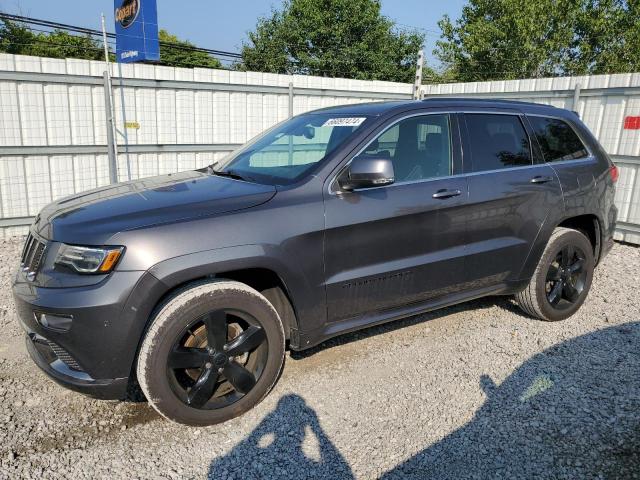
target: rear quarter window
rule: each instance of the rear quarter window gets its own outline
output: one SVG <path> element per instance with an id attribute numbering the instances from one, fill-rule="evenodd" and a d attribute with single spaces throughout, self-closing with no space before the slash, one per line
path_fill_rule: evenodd
<path id="1" fill-rule="evenodd" d="M 546 162 L 554 162 L 585 158 L 589 155 L 586 148 L 571 126 L 566 122 L 562 120 L 553 118 L 533 116 L 528 116 L 529 120 L 532 126 Z"/>

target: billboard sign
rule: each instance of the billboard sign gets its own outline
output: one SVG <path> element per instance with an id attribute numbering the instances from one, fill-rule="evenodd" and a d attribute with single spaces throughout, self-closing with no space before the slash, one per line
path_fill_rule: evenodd
<path id="1" fill-rule="evenodd" d="M 156 0 L 114 0 L 114 11 L 116 31 L 116 57 L 118 62 L 130 63 L 148 60 L 157 61 L 160 57 L 158 35 L 157 12 Z"/>

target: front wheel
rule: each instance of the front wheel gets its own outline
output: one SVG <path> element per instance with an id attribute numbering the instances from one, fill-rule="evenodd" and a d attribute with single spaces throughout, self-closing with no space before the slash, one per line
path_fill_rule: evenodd
<path id="1" fill-rule="evenodd" d="M 535 317 L 548 321 L 556 321 L 566 319 L 575 313 L 585 300 L 590 288 L 593 276 L 594 264 L 593 246 L 585 235 L 578 231 L 571 229 L 560 227 L 554 230 L 545 249 L 529 284 L 524 290 L 516 295 L 516 299 L 522 310 Z"/>
<path id="2" fill-rule="evenodd" d="M 242 414 L 260 402 L 275 384 L 284 362 L 285 338 L 282 323 L 275 309 L 259 292 L 239 282 L 215 279 L 196 283 L 176 293 L 157 312 L 142 342 L 137 363 L 138 381 L 149 402 L 158 412 L 170 420 L 189 425 L 210 425 L 220 423 Z"/>

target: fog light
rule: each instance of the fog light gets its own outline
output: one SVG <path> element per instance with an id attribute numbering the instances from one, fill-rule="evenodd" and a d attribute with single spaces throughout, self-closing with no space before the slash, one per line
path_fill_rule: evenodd
<path id="1" fill-rule="evenodd" d="M 72 315 L 56 314 L 40 312 L 34 312 L 34 315 L 37 322 L 44 327 L 52 330 L 61 331 L 67 331 L 70 329 L 73 319 Z"/>

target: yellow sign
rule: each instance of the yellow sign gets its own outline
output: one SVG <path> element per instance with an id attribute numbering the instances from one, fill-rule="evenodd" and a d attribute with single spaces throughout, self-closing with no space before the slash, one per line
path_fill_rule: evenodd
<path id="1" fill-rule="evenodd" d="M 140 124 L 137 122 L 133 121 L 131 122 L 125 122 L 125 128 L 132 129 L 140 129 Z"/>

